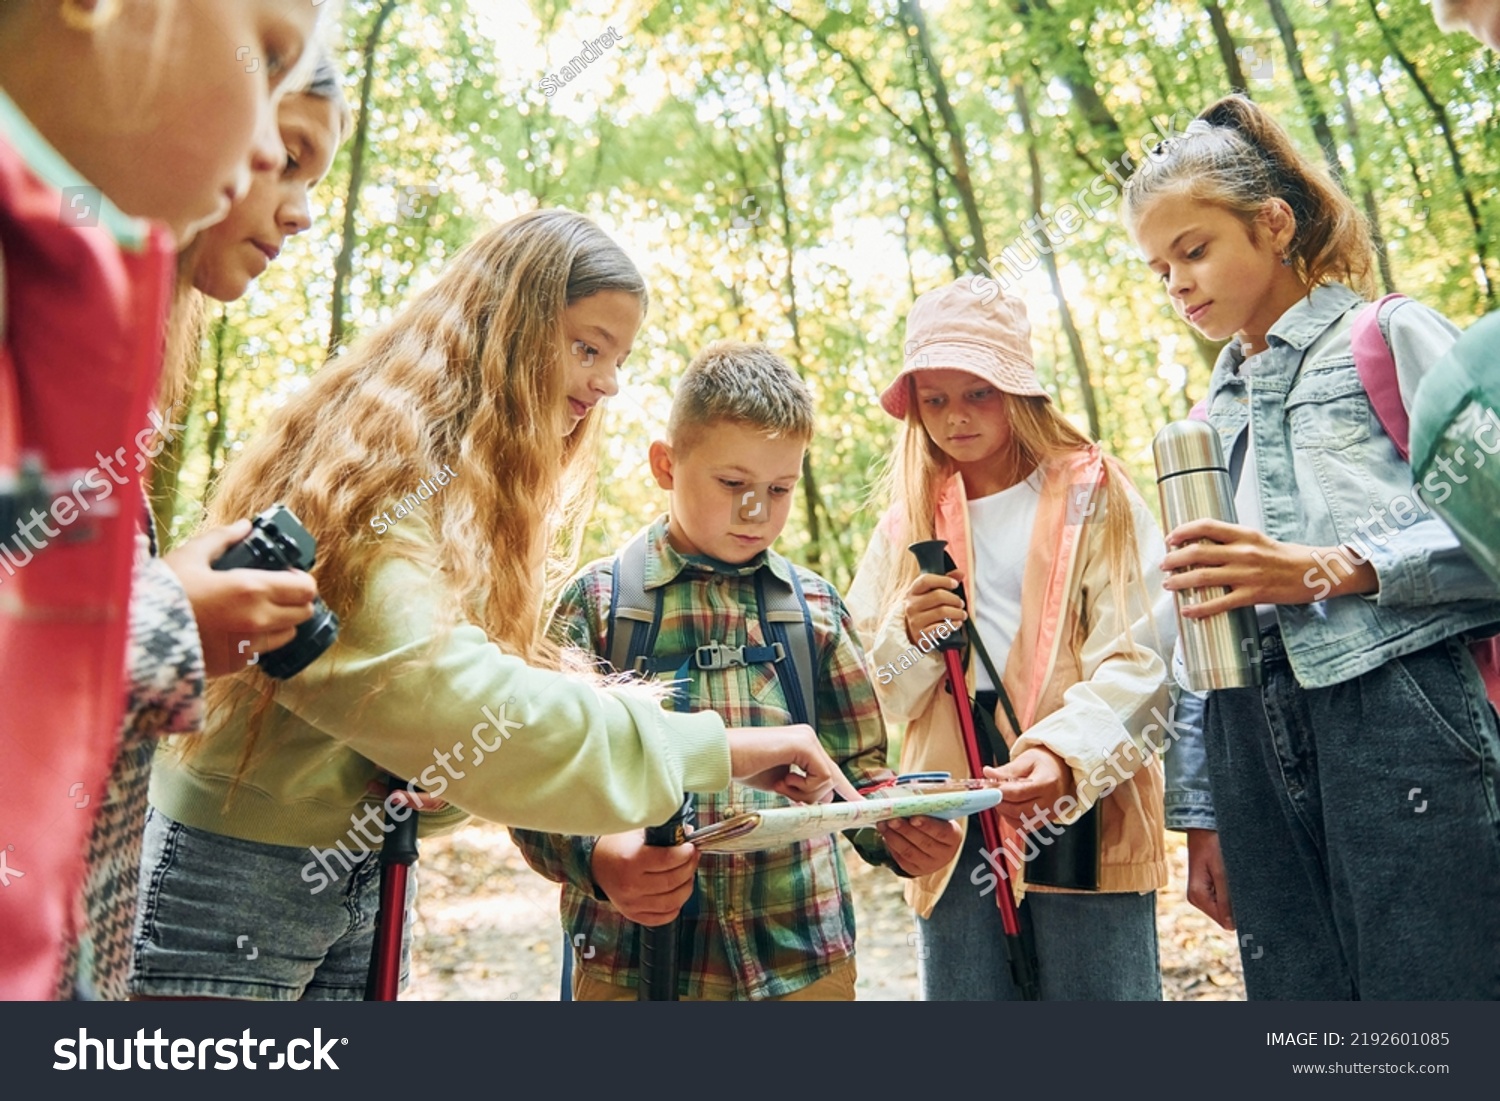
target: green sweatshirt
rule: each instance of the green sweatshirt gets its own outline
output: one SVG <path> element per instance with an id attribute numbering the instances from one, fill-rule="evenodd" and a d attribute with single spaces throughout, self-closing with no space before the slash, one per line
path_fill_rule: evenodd
<path id="1" fill-rule="evenodd" d="M 421 814 L 424 836 L 450 831 L 470 816 L 543 831 L 598 835 L 664 822 L 678 808 L 684 791 L 717 792 L 729 782 L 729 753 L 722 720 L 712 712 L 680 714 L 663 711 L 651 697 L 623 688 L 598 689 L 581 678 L 535 669 L 501 650 L 479 627 L 466 623 L 453 628 L 437 653 L 430 649 L 444 626 L 436 621 L 437 582 L 431 572 L 405 561 L 388 560 L 374 567 L 363 606 L 342 626 L 338 644 L 296 677 L 282 683 L 263 723 L 253 759 L 236 789 L 230 791 L 246 737 L 245 707 L 185 759 L 170 751 L 158 754 L 150 786 L 150 803 L 178 823 L 249 841 L 303 847 L 378 847 L 386 772 L 452 803 L 447 811 Z M 397 673 L 397 666 L 414 656 L 421 660 Z"/>

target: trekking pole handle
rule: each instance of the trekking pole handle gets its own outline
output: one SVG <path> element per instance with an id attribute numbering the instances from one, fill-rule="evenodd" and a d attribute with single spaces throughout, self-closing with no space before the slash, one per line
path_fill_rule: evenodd
<path id="1" fill-rule="evenodd" d="M 947 551 L 948 543 L 944 540 L 932 539 L 911 544 L 908 549 L 917 560 L 920 572 L 926 574 L 944 576 L 956 568 L 956 564 Z M 967 635 L 962 625 L 944 638 L 932 638 L 938 650 L 961 650 L 967 643 Z M 967 609 L 967 600 L 961 582 L 954 592 Z"/>
<path id="2" fill-rule="evenodd" d="M 382 844 L 380 859 L 382 866 L 397 864 L 409 866 L 418 859 L 418 809 L 408 802 L 405 806 L 407 813 L 404 819 L 398 817 L 392 809 L 388 809 L 392 830 L 386 836 Z M 408 789 L 398 779 L 392 778 L 388 793 L 387 808 L 394 808 L 394 804 L 389 801 L 390 795 Z"/>
<path id="3" fill-rule="evenodd" d="M 678 1001 L 679 959 L 678 955 L 679 919 L 675 918 L 660 926 L 643 926 L 641 930 L 640 953 L 641 972 L 638 978 L 638 999 L 649 1001 Z M 645 841 L 649 847 L 672 847 L 685 843 L 694 815 L 694 803 L 692 795 L 687 795 L 675 814 L 663 824 L 645 829 Z"/>

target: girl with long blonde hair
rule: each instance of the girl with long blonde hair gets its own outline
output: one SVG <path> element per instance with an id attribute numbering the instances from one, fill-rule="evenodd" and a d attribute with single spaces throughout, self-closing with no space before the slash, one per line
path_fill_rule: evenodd
<path id="1" fill-rule="evenodd" d="M 318 590 L 343 623 L 337 645 L 295 678 L 273 683 L 255 665 L 210 687 L 206 737 L 155 768 L 145 843 L 133 989 L 138 995 L 273 999 L 361 997 L 371 944 L 381 835 L 413 811 L 385 789 L 387 773 L 449 805 L 422 814 L 425 835 L 453 829 L 470 814 L 513 825 L 570 833 L 615 832 L 665 821 L 688 791 L 716 791 L 733 776 L 809 801 L 852 790 L 805 727 L 739 732 L 711 713 L 672 714 L 640 689 L 602 683 L 571 665 L 541 630 L 546 597 L 571 572 L 595 482 L 600 400 L 612 394 L 646 309 L 646 286 L 626 254 L 587 218 L 555 209 L 535 212 L 481 234 L 399 313 L 325 366 L 271 421 L 226 473 L 208 518 L 214 524 L 282 502 L 317 536 Z M 253 960 L 217 948 L 227 927 L 245 932 L 261 947 Z"/>
<path id="2" fill-rule="evenodd" d="M 1022 996 L 1012 979 L 993 890 L 1013 890 L 1033 934 L 1043 1000 L 1115 1000 L 1160 998 L 1153 892 L 1166 883 L 1157 730 L 1167 703 L 1165 658 L 1171 641 L 1170 610 L 1151 562 L 1161 547 L 1156 524 L 1121 468 L 1063 417 L 1036 379 L 1024 306 L 977 281 L 962 280 L 919 297 L 907 317 L 906 366 L 881 396 L 882 407 L 903 423 L 885 484 L 888 505 L 847 598 L 877 670 L 877 693 L 888 721 L 907 723 L 900 770 L 970 774 L 954 703 L 944 688 L 944 662 L 922 641 L 942 626 L 973 625 L 993 660 L 999 685 L 983 662 L 970 662 L 965 686 L 1009 745 L 1009 762 L 983 771 L 1003 784 L 1001 853 L 986 851 L 971 826 L 955 860 L 906 884 L 922 944 L 919 973 L 924 999 L 1011 1000 Z M 1037 861 L 1066 831 L 1097 831 L 1097 852 L 1065 877 L 1039 874 Z M 909 543 L 945 539 L 958 568 L 950 575 L 919 574 Z M 1086 853 L 1094 842 L 1076 832 L 1066 843 Z"/>

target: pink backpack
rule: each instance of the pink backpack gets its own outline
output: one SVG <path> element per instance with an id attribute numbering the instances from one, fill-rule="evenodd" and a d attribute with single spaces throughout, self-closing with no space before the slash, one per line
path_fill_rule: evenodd
<path id="1" fill-rule="evenodd" d="M 1381 313 L 1387 305 L 1407 300 L 1407 296 L 1393 292 L 1360 311 L 1352 326 L 1351 345 L 1355 366 L 1375 414 L 1403 460 L 1409 462 L 1409 416 L 1401 396 L 1395 358 L 1381 321 Z M 1500 638 L 1490 638 L 1471 643 L 1471 651 L 1484 681 L 1489 700 L 1500 711 Z M 1195 404 L 1189 414 L 1191 419 L 1207 420 L 1207 404 L 1205 399 Z"/>

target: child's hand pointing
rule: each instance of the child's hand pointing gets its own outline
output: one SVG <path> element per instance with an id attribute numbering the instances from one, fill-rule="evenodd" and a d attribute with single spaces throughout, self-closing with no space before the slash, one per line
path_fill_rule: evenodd
<path id="1" fill-rule="evenodd" d="M 810 726 L 800 724 L 782 727 L 730 728 L 725 732 L 729 740 L 732 777 L 750 786 L 778 793 L 801 803 L 829 802 L 835 793 L 852 802 L 862 798 L 827 753 Z"/>

